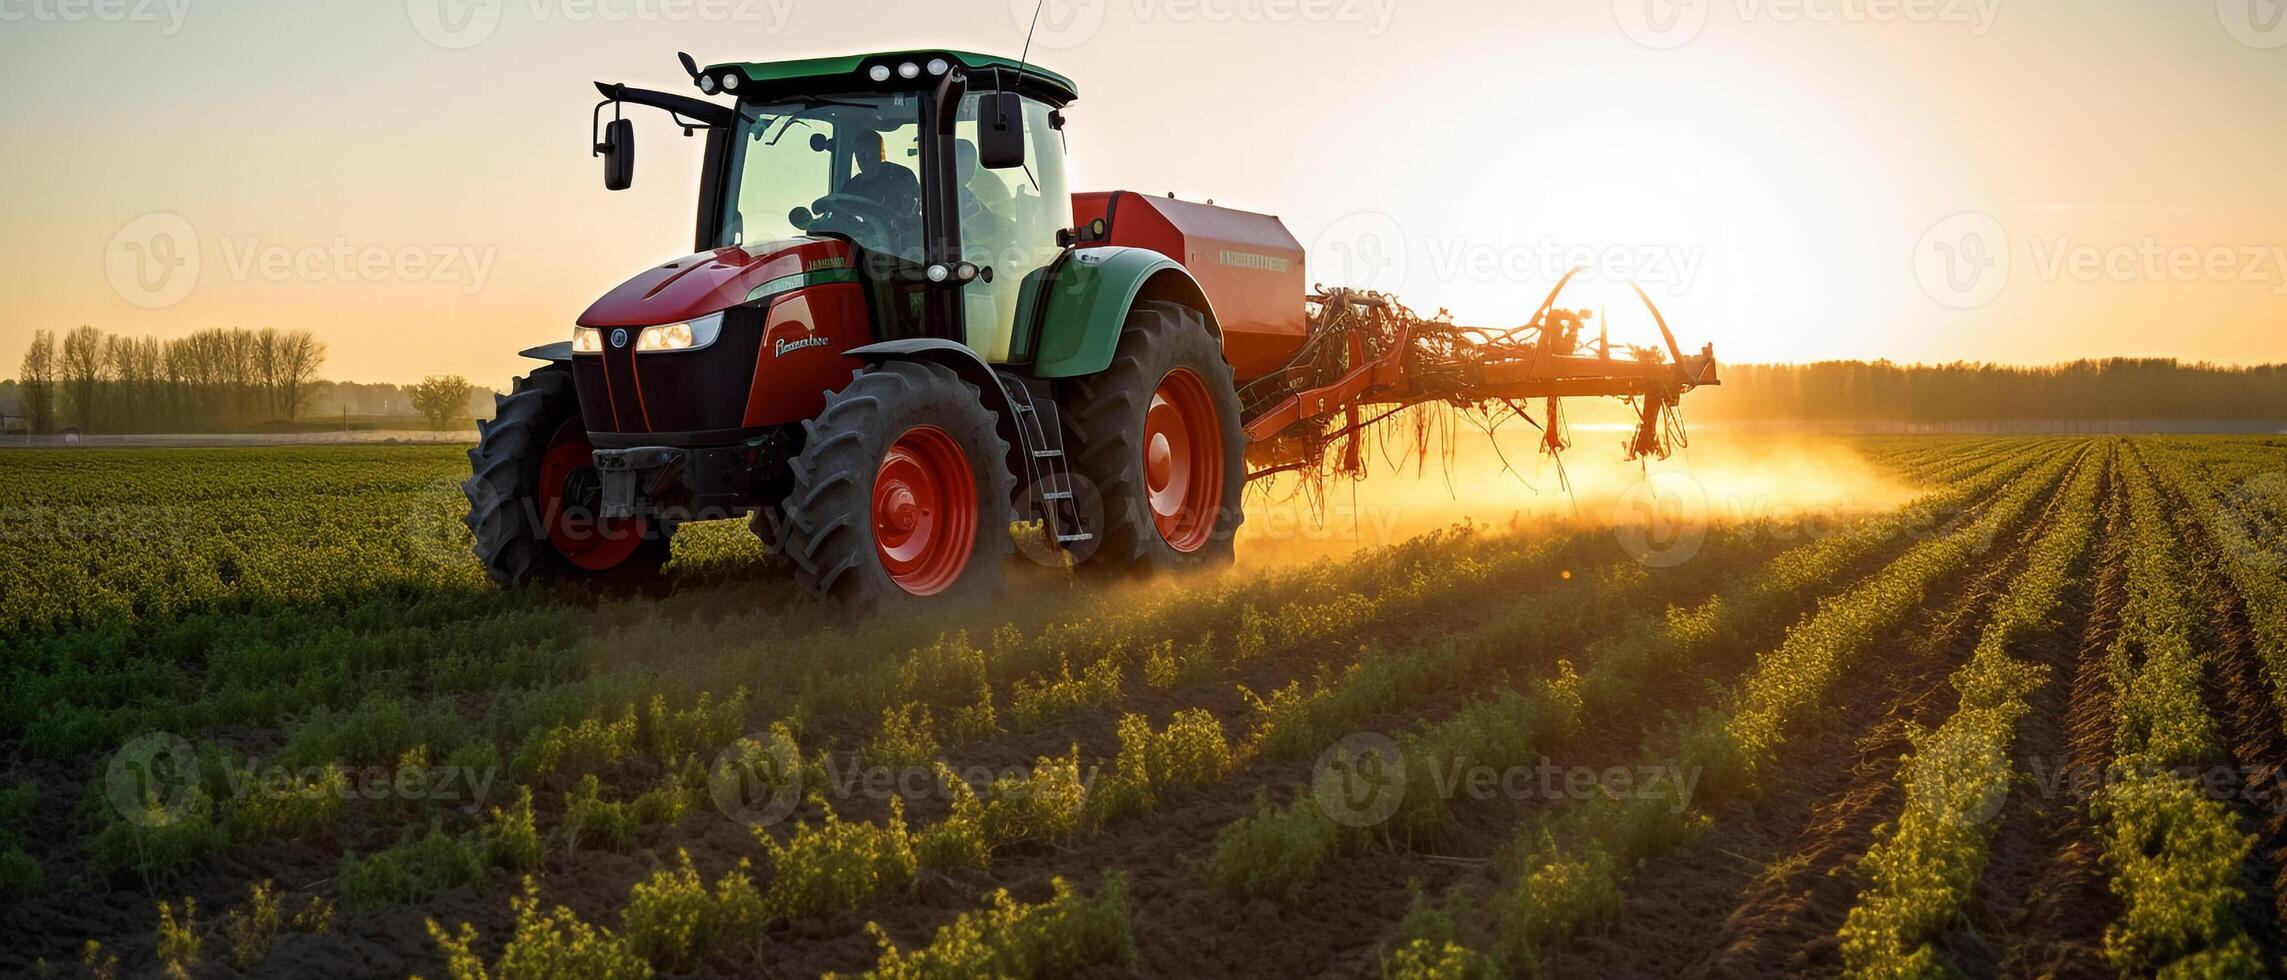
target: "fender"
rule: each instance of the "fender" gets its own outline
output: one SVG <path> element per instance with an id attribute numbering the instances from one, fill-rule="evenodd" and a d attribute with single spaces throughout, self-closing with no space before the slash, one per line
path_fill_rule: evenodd
<path id="1" fill-rule="evenodd" d="M 543 345 L 520 351 L 518 356 L 552 363 L 568 365 L 573 361 L 572 341 L 562 341 L 556 343 Z"/>
<path id="2" fill-rule="evenodd" d="M 1161 298 L 1198 309 L 1219 341 L 1222 336 L 1219 321 L 1201 286 L 1181 264 L 1158 252 L 1139 247 L 1110 246 L 1081 249 L 1026 281 L 1019 301 L 1017 322 L 1038 324 L 1031 373 L 1042 378 L 1078 377 L 1102 372 L 1110 366 L 1124 323 L 1136 302 Z"/>
<path id="3" fill-rule="evenodd" d="M 940 364 L 952 370 L 964 381 L 976 387 L 986 407 L 995 413 L 1001 433 L 1011 448 L 1012 455 L 1038 448 L 1029 444 L 1022 427 L 1014 424 L 1014 403 L 1004 384 L 1019 382 L 1006 381 L 975 351 L 960 342 L 938 338 L 918 338 L 876 343 L 847 350 L 842 356 L 861 360 L 869 365 L 898 360 L 926 361 Z"/>

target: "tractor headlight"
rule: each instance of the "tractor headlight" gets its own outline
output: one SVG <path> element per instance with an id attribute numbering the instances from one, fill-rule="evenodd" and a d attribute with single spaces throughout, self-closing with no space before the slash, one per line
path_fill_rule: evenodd
<path id="1" fill-rule="evenodd" d="M 910 80 L 918 78 L 921 70 L 918 64 L 911 62 L 906 62 L 899 65 L 898 74 L 902 79 Z"/>
<path id="2" fill-rule="evenodd" d="M 876 83 L 886 83 L 892 75 L 892 69 L 886 65 L 874 65 L 869 72 L 869 78 Z"/>
<path id="3" fill-rule="evenodd" d="M 636 346 L 637 352 L 666 352 L 696 350 L 711 346 L 719 336 L 723 320 L 723 313 L 717 313 L 687 321 L 644 328 L 638 336 Z"/>
<path id="4" fill-rule="evenodd" d="M 602 331 L 598 328 L 576 326 L 572 343 L 574 353 L 601 353 L 603 349 Z"/>
<path id="5" fill-rule="evenodd" d="M 930 59 L 926 66 L 927 73 L 935 77 L 944 75 L 949 71 L 950 66 L 946 59 L 940 58 Z"/>

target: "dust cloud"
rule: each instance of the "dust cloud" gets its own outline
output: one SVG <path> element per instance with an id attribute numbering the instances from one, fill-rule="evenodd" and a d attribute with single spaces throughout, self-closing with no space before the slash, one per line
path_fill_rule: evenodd
<path id="1" fill-rule="evenodd" d="M 1631 434 L 1623 423 L 1577 424 L 1570 429 L 1574 444 L 1559 463 L 1539 451 L 1537 431 L 1515 422 L 1492 437 L 1464 425 L 1452 432 L 1450 452 L 1436 445 L 1426 457 L 1403 452 L 1409 436 L 1371 441 L 1369 475 L 1363 480 L 1328 479 L 1321 489 L 1293 476 L 1274 477 L 1249 488 L 1246 523 L 1236 539 L 1240 569 L 1284 566 L 1345 556 L 1465 523 L 1493 533 L 1543 533 L 1643 521 L 1648 507 L 1715 527 L 1769 519 L 1811 534 L 1864 515 L 1895 509 L 1920 492 L 1835 439 L 1717 429 L 1696 433 L 1667 460 L 1627 462 L 1624 445 Z"/>

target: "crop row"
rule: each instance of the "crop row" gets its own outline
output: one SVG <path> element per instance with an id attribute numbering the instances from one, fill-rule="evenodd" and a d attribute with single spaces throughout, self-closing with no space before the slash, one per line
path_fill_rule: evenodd
<path id="1" fill-rule="evenodd" d="M 2260 952 L 2232 911 L 2244 897 L 2243 869 L 2254 839 L 2240 831 L 2229 805 L 2206 795 L 2193 771 L 2224 758 L 2215 723 L 2201 694 L 2204 659 L 2197 648 L 2198 614 L 2159 490 L 2151 472 L 2131 453 L 2124 463 L 2128 507 L 2127 594 L 2118 635 L 2107 651 L 2108 676 L 2115 696 L 2114 766 L 2092 807 L 2104 827 L 2103 853 L 2124 912 L 2104 933 L 2105 956 L 2123 973 L 2161 972 L 2189 976 L 2250 976 L 2264 973 Z"/>
<path id="2" fill-rule="evenodd" d="M 2276 710 L 2287 717 L 2287 449 L 2267 443 L 2235 440 L 2170 441 L 2154 442 L 2143 456 L 2188 504 L 2220 554 L 2219 570 L 2244 603 L 2254 646 Z"/>
<path id="3" fill-rule="evenodd" d="M 1577 733 L 1588 719 L 1634 704 L 1644 684 L 1664 672 L 1709 658 L 1718 650 L 1776 630 L 1833 581 L 1861 563 L 1907 541 L 1915 533 L 2016 478 L 2041 457 L 2031 451 L 1996 464 L 1896 514 L 1866 520 L 1839 535 L 1790 549 L 1747 576 L 1719 568 L 1719 581 L 1745 581 L 1687 611 L 1673 608 L 1663 617 L 1636 620 L 1592 645 L 1583 659 L 1584 671 L 1559 661 L 1554 676 L 1535 683 L 1527 694 L 1508 687 L 1466 706 L 1448 720 L 1407 737 L 1394 764 L 1403 766 L 1408 786 L 1434 787 L 1440 774 L 1480 766 L 1507 769 Z M 1382 840 L 1419 844 L 1442 840 L 1452 828 L 1447 798 L 1438 792 L 1407 793 L 1391 824 L 1375 834 L 1337 826 L 1307 792 L 1283 809 L 1264 804 L 1223 830 L 1206 865 L 1213 880 L 1233 897 L 1290 897 L 1311 880 L 1326 860 Z"/>
<path id="4" fill-rule="evenodd" d="M 2060 509 L 2033 546 L 2027 564 L 2009 584 L 1984 627 L 1969 662 L 1950 678 L 1961 699 L 1955 712 L 1934 730 L 1911 734 L 1913 749 L 1898 772 L 1905 802 L 1898 820 L 1877 832 L 1877 841 L 1860 864 L 1867 880 L 1841 932 L 1843 958 L 1852 975 L 1888 977 L 1942 977 L 1947 969 L 1931 939 L 1962 916 L 1984 871 L 1995 816 L 2016 777 L 2011 751 L 2018 722 L 2032 710 L 2027 697 L 2050 681 L 2050 668 L 2015 656 L 2020 647 L 2050 629 L 2095 532 L 2098 497 L 2113 463 L 2108 446 L 2101 461 L 2082 467 Z"/>
<path id="5" fill-rule="evenodd" d="M 2055 456 L 2009 484 L 1988 508 L 1966 525 L 1919 544 L 1867 580 L 1822 603 L 1817 613 L 1789 630 L 1783 643 L 1762 655 L 1724 709 L 1708 709 L 1675 733 L 1677 764 L 1701 780 L 1690 803 L 1650 793 L 1622 801 L 1599 800 L 1546 825 L 1521 827 L 1507 860 L 1512 882 L 1490 900 L 1488 911 L 1497 920 L 1498 946 L 1492 955 L 1515 970 L 1533 972 L 1543 950 L 1607 922 L 1620 911 L 1622 882 L 1636 863 L 1684 842 L 1706 825 L 1706 804 L 1722 795 L 1755 792 L 1791 726 L 1819 707 L 1837 679 L 1882 638 L 1895 633 L 1942 583 L 1989 552 L 1998 536 L 2020 523 L 2087 452 Z M 1401 948 L 1418 937 L 1398 936 Z"/>

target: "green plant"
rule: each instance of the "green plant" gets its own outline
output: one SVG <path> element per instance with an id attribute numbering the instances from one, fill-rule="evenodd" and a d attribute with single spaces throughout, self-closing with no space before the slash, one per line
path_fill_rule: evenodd
<path id="1" fill-rule="evenodd" d="M 434 919 L 427 920 L 427 932 L 447 958 L 447 975 L 454 980 L 645 980 L 653 975 L 652 966 L 632 949 L 627 940 L 609 930 L 586 923 L 569 909 L 559 905 L 544 913 L 540 909 L 537 881 L 527 875 L 521 896 L 510 897 L 510 905 L 516 916 L 516 928 L 496 962 L 489 969 L 474 949 L 478 937 L 473 926 L 465 922 L 451 933 Z"/>
<path id="2" fill-rule="evenodd" d="M 196 900 L 185 896 L 182 900 L 182 915 L 178 918 L 171 903 L 162 899 L 158 904 L 159 922 L 156 937 L 156 953 L 170 976 L 187 977 L 190 969 L 198 964 L 202 942 L 196 923 Z"/>
<path id="3" fill-rule="evenodd" d="M 513 870 L 532 871 L 540 866 L 544 853 L 533 810 L 531 788 L 527 785 L 519 785 L 516 802 L 506 809 L 495 807 L 491 809 L 491 820 L 480 831 L 479 848 L 487 865 L 503 867 Z"/>
<path id="4" fill-rule="evenodd" d="M 820 824 L 801 823 L 783 845 L 758 827 L 756 834 L 763 845 L 771 882 L 764 896 L 765 906 L 772 918 L 788 920 L 820 917 L 859 906 L 879 895 L 901 890 L 910 884 L 917 869 L 917 861 L 904 818 L 902 800 L 892 797 L 890 818 L 882 825 L 841 821 L 822 796 L 812 799 L 824 812 Z"/>
<path id="5" fill-rule="evenodd" d="M 685 972 L 707 958 L 736 950 L 753 948 L 759 941 L 767 920 L 761 896 L 755 891 L 746 861 L 717 879 L 712 892 L 705 887 L 686 850 L 678 849 L 678 865 L 654 871 L 649 879 L 634 886 L 623 914 L 630 948 L 658 967 Z"/>
<path id="6" fill-rule="evenodd" d="M 935 734 L 935 726 L 929 706 L 916 702 L 908 702 L 902 705 L 883 709 L 879 735 L 865 748 L 865 757 L 871 764 L 887 768 L 903 769 L 925 767 L 938 755 L 939 747 Z"/>
<path id="7" fill-rule="evenodd" d="M 990 908 L 961 915 L 953 923 L 940 928 L 927 946 L 915 951 L 901 951 L 875 923 L 867 926 L 883 949 L 879 962 L 864 976 L 892 980 L 952 977 L 990 977 L 1026 980 L 1071 976 L 1092 967 L 1125 966 L 1135 961 L 1136 949 L 1129 921 L 1126 877 L 1111 871 L 1093 897 L 1082 896 L 1061 878 L 1051 881 L 1052 898 L 1035 906 L 1017 902 L 1004 889 L 995 893 Z"/>
<path id="8" fill-rule="evenodd" d="M 1219 831 L 1204 868 L 1207 881 L 1219 891 L 1236 900 L 1263 898 L 1289 902 L 1298 897 L 1302 888 L 1315 878 L 1318 867 L 1341 851 L 1345 829 L 1333 823 L 1308 794 L 1283 809 L 1272 807 L 1266 789 L 1257 789 L 1254 815 L 1233 822 Z"/>
<path id="9" fill-rule="evenodd" d="M 242 970 L 251 968 L 267 957 L 281 925 L 279 898 L 272 881 L 266 880 L 250 885 L 248 902 L 226 912 L 225 932 L 231 942 L 234 964 Z"/>
<path id="10" fill-rule="evenodd" d="M 426 834 L 400 843 L 382 851 L 345 857 L 339 870 L 341 900 L 355 908 L 369 908 L 387 904 L 413 902 L 444 889 L 461 885 L 480 886 L 484 881 L 487 862 L 478 848 L 434 825 Z"/>

